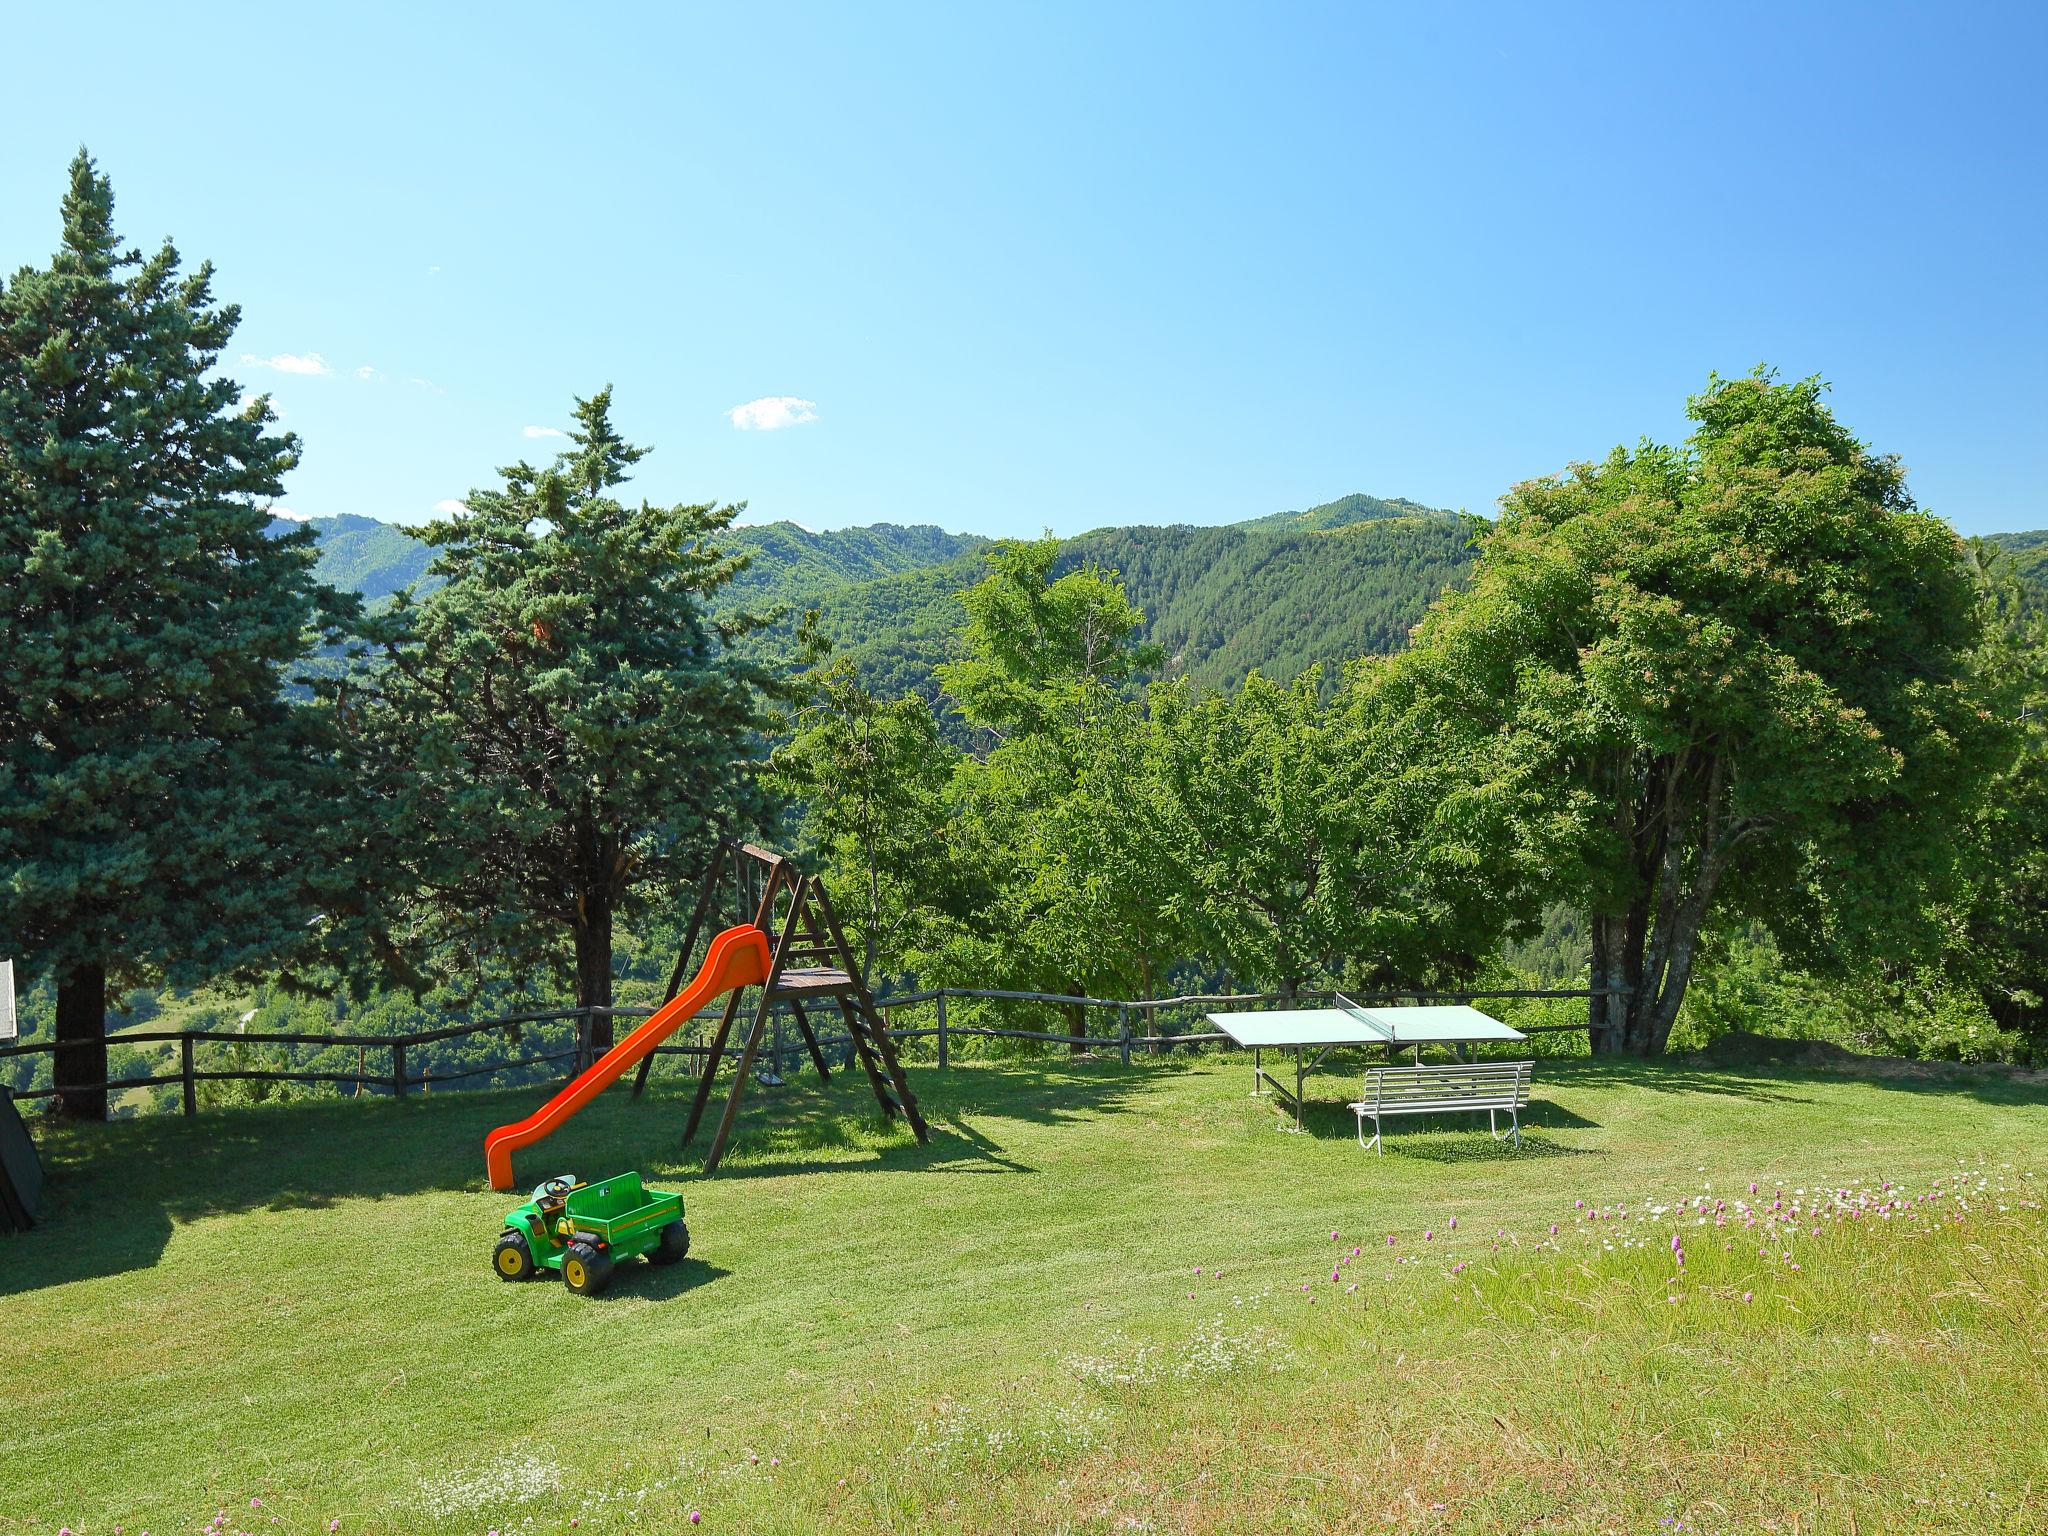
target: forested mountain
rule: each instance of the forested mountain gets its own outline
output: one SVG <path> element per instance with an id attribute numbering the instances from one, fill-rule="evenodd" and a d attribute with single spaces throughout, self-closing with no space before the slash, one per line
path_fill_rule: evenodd
<path id="1" fill-rule="evenodd" d="M 1124 526 L 1101 528 L 1066 541 L 1060 571 L 1092 561 L 1117 571 L 1147 620 L 1145 637 L 1165 647 L 1169 670 L 1214 686 L 1234 684 L 1252 670 L 1285 679 L 1318 662 L 1332 670 L 1351 657 L 1397 650 L 1431 601 L 1464 578 L 1482 520 L 1400 499 L 1353 494 L 1322 505 L 1220 526 Z M 802 611 L 816 608 L 825 635 L 856 660 L 870 683 L 886 693 L 932 692 L 932 668 L 956 653 L 961 593 L 983 575 L 985 538 L 922 525 L 887 524 L 814 532 L 789 521 L 731 529 L 726 542 L 753 555 L 753 565 L 721 595 L 726 605 L 787 608 L 784 622 L 751 643 L 785 648 Z M 319 579 L 379 599 L 422 577 L 433 552 L 403 529 L 362 516 L 311 519 L 320 541 Z M 2015 572 L 2048 602 L 2048 530 L 1992 536 L 2012 556 Z"/>
<path id="2" fill-rule="evenodd" d="M 344 590 L 359 592 L 367 601 L 376 602 L 421 579 L 434 552 L 403 528 L 355 514 L 306 519 L 272 518 L 270 533 L 279 534 L 311 526 L 317 534 L 318 559 L 314 574 L 319 582 Z"/>
<path id="3" fill-rule="evenodd" d="M 1251 670 L 1288 678 L 1318 662 L 1333 671 L 1351 657 L 1397 650 L 1432 599 L 1463 576 L 1478 520 L 1406 503 L 1356 495 L 1323 506 L 1224 526 L 1140 526 L 1103 528 L 1065 541 L 1058 573 L 1092 562 L 1119 572 L 1130 598 L 1146 615 L 1144 637 L 1165 647 L 1169 670 L 1214 686 L 1235 683 Z M 986 573 L 977 548 L 938 563 L 868 581 L 815 585 L 785 580 L 776 593 L 794 612 L 761 643 L 777 644 L 803 608 L 817 608 L 822 630 L 884 693 L 932 692 L 932 668 L 957 654 L 961 593 Z"/>
<path id="4" fill-rule="evenodd" d="M 1334 501 L 1297 512 L 1283 512 L 1245 521 L 1234 526 L 1250 528 L 1286 529 L 1292 531 L 1324 531 L 1364 522 L 1393 519 L 1447 516 L 1444 512 L 1404 498 L 1380 498 L 1360 493 L 1352 493 Z"/>
<path id="5" fill-rule="evenodd" d="M 837 587 L 944 563 L 985 546 L 990 541 L 978 535 L 954 534 L 931 525 L 902 526 L 888 523 L 816 532 L 789 521 L 734 527 L 720 542 L 751 554 L 754 563 L 728 586 L 725 593 L 735 603 L 755 606 L 780 603 L 801 604 L 814 602 L 818 593 Z"/>
<path id="6" fill-rule="evenodd" d="M 1991 535 L 1989 541 L 2008 551 L 2015 576 L 2032 592 L 2034 602 L 2048 610 L 2048 530 Z"/>

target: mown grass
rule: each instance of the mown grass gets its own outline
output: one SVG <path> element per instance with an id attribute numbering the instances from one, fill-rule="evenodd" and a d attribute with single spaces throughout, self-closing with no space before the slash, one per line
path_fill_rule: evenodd
<path id="1" fill-rule="evenodd" d="M 482 1187 L 481 1134 L 531 1103 L 529 1092 L 300 1105 L 42 1133 L 53 1176 L 50 1221 L 0 1248 L 11 1409 L 0 1423 L 0 1533 L 272 1532 L 684 1530 L 851 1531 L 2029 1531 L 2048 1525 L 2042 1168 L 2048 1089 L 1986 1070 L 1875 1076 L 1777 1062 L 1544 1063 L 1526 1148 L 1496 1147 L 1473 1119 L 1395 1132 L 1388 1157 L 1361 1154 L 1338 1107 L 1320 1105 L 1307 1136 L 1282 1136 L 1239 1060 L 1139 1064 L 1066 1060 L 921 1071 L 932 1145 L 877 1123 L 852 1079 L 755 1096 L 729 1163 L 710 1181 L 675 1153 L 677 1086 L 635 1106 L 615 1094 L 519 1165 L 522 1177 L 631 1168 L 684 1182 L 696 1248 L 679 1269 L 627 1271 L 605 1299 L 495 1281 L 486 1257 L 507 1199 Z"/>

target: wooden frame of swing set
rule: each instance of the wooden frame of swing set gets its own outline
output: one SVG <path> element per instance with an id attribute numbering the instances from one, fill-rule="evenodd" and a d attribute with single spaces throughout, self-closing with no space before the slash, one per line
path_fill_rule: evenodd
<path id="1" fill-rule="evenodd" d="M 723 1158 L 773 1010 L 787 1005 L 822 1083 L 831 1075 L 805 1009 L 805 1001 L 835 1005 L 883 1115 L 906 1120 L 921 1144 L 930 1133 L 893 1043 L 821 880 L 802 873 L 786 855 L 739 840 L 723 839 L 716 845 L 666 988 L 664 1002 L 673 999 L 683 986 L 700 935 L 714 912 L 723 878 L 730 871 L 737 894 L 738 915 L 771 936 L 771 963 L 737 1059 L 734 1079 L 707 1156 L 703 1172 L 714 1172 Z M 682 1140 L 686 1148 L 697 1134 L 747 988 L 728 992 L 704 1059 Z M 651 1052 L 638 1065 L 631 1095 L 637 1100 L 645 1090 L 655 1054 Z M 786 903 L 778 922 L 777 898 Z"/>

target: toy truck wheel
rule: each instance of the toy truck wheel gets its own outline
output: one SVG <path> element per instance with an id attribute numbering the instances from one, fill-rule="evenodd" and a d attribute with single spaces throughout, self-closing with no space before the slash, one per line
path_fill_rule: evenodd
<path id="1" fill-rule="evenodd" d="M 657 1246 L 647 1254 L 649 1262 L 658 1265 L 671 1265 L 679 1262 L 687 1256 L 690 1245 L 690 1236 L 685 1222 L 679 1219 L 669 1223 L 661 1229 Z"/>
<path id="2" fill-rule="evenodd" d="M 590 1296 L 602 1291 L 611 1278 L 614 1263 L 608 1254 L 582 1242 L 571 1242 L 565 1251 L 562 1263 L 563 1280 L 568 1289 L 579 1295 Z"/>
<path id="3" fill-rule="evenodd" d="M 534 1275 L 536 1268 L 525 1234 L 515 1230 L 508 1230 L 500 1236 L 493 1253 L 493 1267 L 501 1280 L 511 1282 L 528 1280 Z"/>

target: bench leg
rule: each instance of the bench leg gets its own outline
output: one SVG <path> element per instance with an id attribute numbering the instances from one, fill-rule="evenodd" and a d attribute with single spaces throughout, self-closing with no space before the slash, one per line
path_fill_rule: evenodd
<path id="1" fill-rule="evenodd" d="M 1516 1148 L 1520 1149 L 1519 1119 L 1518 1110 L 1511 1109 L 1511 1130 L 1510 1135 Z M 1497 1110 L 1489 1109 L 1489 1122 L 1490 1132 L 1496 1141 L 1509 1139 L 1497 1131 Z"/>
<path id="2" fill-rule="evenodd" d="M 1367 1116 L 1365 1112 L 1359 1110 L 1356 1114 L 1358 1130 L 1358 1138 L 1361 1148 L 1374 1150 L 1378 1155 L 1383 1155 L 1381 1144 L 1381 1127 L 1378 1118 L 1374 1116 L 1375 1132 L 1369 1143 L 1364 1135 L 1363 1124 Z"/>

